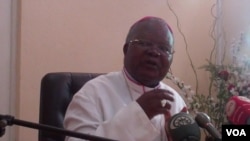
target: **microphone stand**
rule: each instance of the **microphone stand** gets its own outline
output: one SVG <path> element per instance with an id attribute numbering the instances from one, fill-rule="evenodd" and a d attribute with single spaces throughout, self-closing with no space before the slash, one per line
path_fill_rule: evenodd
<path id="1" fill-rule="evenodd" d="M 42 130 L 55 133 L 58 134 L 62 134 L 66 136 L 69 136 L 83 139 L 87 140 L 96 141 L 118 141 L 116 140 L 115 140 L 99 137 L 87 134 L 80 133 L 71 131 L 70 130 L 66 130 L 61 128 L 54 127 L 42 124 L 39 124 L 30 122 L 17 119 L 16 120 L 13 116 L 7 115 L 0 115 L 0 138 L 3 134 L 4 136 L 5 128 L 7 125 L 12 126 L 13 124 L 17 125 L 31 128 L 35 129 Z"/>

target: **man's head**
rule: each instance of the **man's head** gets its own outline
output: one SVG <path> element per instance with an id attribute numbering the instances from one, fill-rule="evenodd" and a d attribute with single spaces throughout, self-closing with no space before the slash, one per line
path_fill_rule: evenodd
<path id="1" fill-rule="evenodd" d="M 171 29 L 168 25 L 163 19 L 156 17 L 145 17 L 133 24 L 131 27 L 127 36 L 125 45 L 123 49 L 124 55 L 124 65 L 129 74 L 140 83 L 147 86 L 152 87 L 156 86 L 165 76 L 169 69 L 173 59 L 173 54 L 174 50 L 173 46 L 174 42 L 173 39 L 173 34 Z"/>

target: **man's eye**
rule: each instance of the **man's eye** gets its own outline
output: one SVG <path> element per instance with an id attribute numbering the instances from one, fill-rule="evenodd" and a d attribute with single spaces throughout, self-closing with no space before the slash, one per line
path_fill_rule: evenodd
<path id="1" fill-rule="evenodd" d="M 137 44 L 141 46 L 147 47 L 152 46 L 152 43 L 143 41 L 138 41 Z"/>
<path id="2" fill-rule="evenodd" d="M 145 45 L 143 46 L 152 47 L 153 45 L 153 43 L 149 42 L 144 41 L 146 42 L 142 43 Z"/>
<path id="3" fill-rule="evenodd" d="M 159 49 L 165 52 L 169 52 L 168 48 L 165 46 L 159 46 Z"/>

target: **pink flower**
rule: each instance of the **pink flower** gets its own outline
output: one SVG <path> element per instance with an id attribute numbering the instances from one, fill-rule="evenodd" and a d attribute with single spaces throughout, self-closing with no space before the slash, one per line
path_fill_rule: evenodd
<path id="1" fill-rule="evenodd" d="M 229 79 L 229 75 L 228 71 L 224 70 L 222 72 L 221 70 L 218 74 L 218 78 L 219 77 L 224 80 L 227 81 Z"/>
<path id="2" fill-rule="evenodd" d="M 235 89 L 235 85 L 231 84 L 228 84 L 230 85 L 226 88 L 230 91 L 232 90 Z"/>

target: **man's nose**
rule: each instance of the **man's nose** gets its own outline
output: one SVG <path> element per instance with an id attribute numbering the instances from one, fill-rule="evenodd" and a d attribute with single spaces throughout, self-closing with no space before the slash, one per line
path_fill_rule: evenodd
<path id="1" fill-rule="evenodd" d="M 147 50 L 147 54 L 151 55 L 152 56 L 157 57 L 161 56 L 161 54 L 157 46 L 155 45 L 153 46 L 152 46 Z"/>

